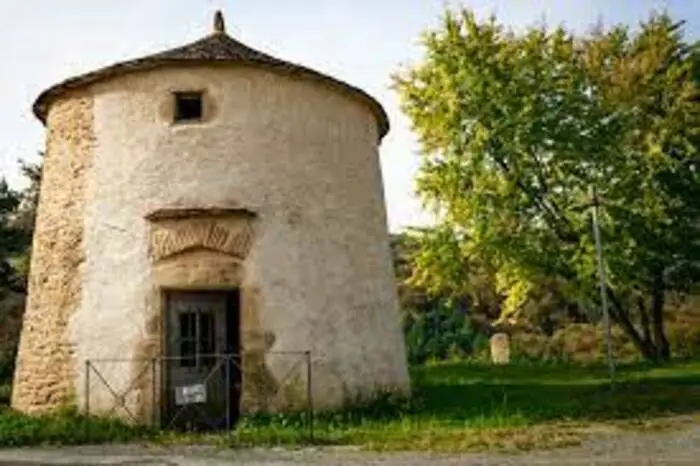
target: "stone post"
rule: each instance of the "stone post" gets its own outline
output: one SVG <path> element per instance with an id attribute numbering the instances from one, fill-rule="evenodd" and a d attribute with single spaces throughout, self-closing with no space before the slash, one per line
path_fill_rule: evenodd
<path id="1" fill-rule="evenodd" d="M 490 344 L 491 360 L 493 364 L 508 364 L 510 360 L 510 338 L 508 334 L 504 333 L 495 333 L 490 339 Z"/>

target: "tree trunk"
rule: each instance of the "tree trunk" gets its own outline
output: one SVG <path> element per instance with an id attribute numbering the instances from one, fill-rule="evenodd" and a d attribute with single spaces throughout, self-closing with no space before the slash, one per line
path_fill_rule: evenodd
<path id="1" fill-rule="evenodd" d="M 637 297 L 637 302 L 640 315 L 640 325 L 642 333 L 642 337 L 645 342 L 652 343 L 651 324 L 650 318 L 646 308 L 644 299 L 641 295 Z"/>
<path id="2" fill-rule="evenodd" d="M 670 346 L 665 334 L 664 321 L 665 288 L 663 280 L 663 277 L 660 273 L 655 276 L 652 291 L 652 304 L 651 309 L 654 341 L 656 352 L 656 358 L 661 361 L 666 361 L 670 360 Z"/>
<path id="3" fill-rule="evenodd" d="M 650 340 L 645 341 L 641 336 L 630 320 L 629 315 L 627 311 L 615 293 L 607 286 L 606 290 L 612 305 L 611 319 L 618 323 L 637 349 L 645 359 L 652 361 L 657 358 L 657 352 L 652 341 Z"/>

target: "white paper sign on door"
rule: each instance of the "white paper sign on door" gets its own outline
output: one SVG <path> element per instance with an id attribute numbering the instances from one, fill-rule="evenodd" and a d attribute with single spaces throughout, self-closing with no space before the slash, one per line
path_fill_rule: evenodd
<path id="1" fill-rule="evenodd" d="M 206 386 L 203 384 L 196 384 L 192 385 L 175 387 L 175 401 L 176 405 L 201 404 L 206 402 Z"/>

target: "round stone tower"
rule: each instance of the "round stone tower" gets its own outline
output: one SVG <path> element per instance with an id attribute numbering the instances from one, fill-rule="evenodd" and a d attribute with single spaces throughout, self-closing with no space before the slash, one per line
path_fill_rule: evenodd
<path id="1" fill-rule="evenodd" d="M 12 406 L 26 412 L 41 412 L 72 403 L 96 413 L 119 413 L 138 420 L 167 417 L 191 404 L 216 415 L 214 400 L 224 401 L 237 412 L 305 407 L 310 392 L 315 408 L 333 408 L 384 389 L 407 393 L 409 382 L 388 238 L 378 147 L 389 126 L 383 107 L 361 90 L 310 69 L 255 51 L 226 34 L 222 15 L 216 14 L 213 32 L 199 41 L 154 55 L 117 64 L 62 82 L 39 95 L 33 110 L 47 128 L 47 146 L 33 248 L 29 289 L 12 396 Z"/>

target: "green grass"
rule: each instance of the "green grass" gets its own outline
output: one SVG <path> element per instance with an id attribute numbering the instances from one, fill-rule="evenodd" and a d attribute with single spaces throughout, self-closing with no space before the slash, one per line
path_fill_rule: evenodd
<path id="1" fill-rule="evenodd" d="M 389 400 L 381 400 L 371 405 L 344 412 L 317 416 L 315 424 L 315 438 L 320 443 L 361 445 L 374 449 L 413 449 L 447 451 L 459 451 L 489 449 L 525 449 L 576 444 L 591 431 L 590 427 L 602 424 L 618 428 L 658 427 L 667 425 L 669 419 L 675 416 L 700 414 L 700 363 L 675 363 L 660 368 L 641 364 L 618 367 L 615 388 L 608 383 L 607 367 L 600 365 L 587 366 L 564 364 L 520 364 L 502 367 L 464 362 L 448 362 L 412 369 L 415 393 L 410 403 L 404 404 Z M 305 433 L 302 421 L 288 417 L 248 423 L 240 428 L 231 438 L 234 444 L 293 443 L 303 441 Z"/>
<path id="2" fill-rule="evenodd" d="M 19 447 L 33 445 L 69 445 L 107 443 L 116 442 L 121 443 L 137 439 L 144 440 L 158 438 L 158 433 L 148 428 L 128 426 L 117 420 L 89 418 L 68 410 L 50 415 L 36 416 L 28 416 L 3 407 L 0 411 L 0 447 Z"/>
<path id="3" fill-rule="evenodd" d="M 415 394 L 409 401 L 386 396 L 337 413 L 315 413 L 314 441 L 321 444 L 358 445 L 371 449 L 394 450 L 470 451 L 489 449 L 517 450 L 575 444 L 602 425 L 607 429 L 632 429 L 665 427 L 680 415 L 700 415 L 700 362 L 680 362 L 658 367 L 639 364 L 619 367 L 614 390 L 608 384 L 606 367 L 602 365 L 585 366 L 565 364 L 522 363 L 501 367 L 461 361 L 433 364 L 412 369 L 412 376 Z M 135 429 L 113 421 L 89 419 L 73 414 L 49 417 L 31 418 L 6 410 L 0 412 L 0 446 L 40 443 L 70 444 L 139 439 L 168 444 L 179 443 L 208 443 L 224 446 L 299 445 L 308 442 L 309 427 L 303 415 L 257 416 L 244 419 L 234 431 L 226 435 L 189 435 L 156 433 L 146 429 Z"/>
<path id="4" fill-rule="evenodd" d="M 528 424 L 556 421 L 593 422 L 700 412 L 700 363 L 679 363 L 662 367 L 628 365 L 617 368 L 615 387 L 609 385 L 607 367 L 603 365 L 581 366 L 558 364 L 521 364 L 513 366 L 499 367 L 458 363 L 445 363 L 417 370 L 416 377 L 419 381 L 418 396 L 425 402 L 419 416 L 427 415 L 448 423 L 472 423 L 476 419 L 504 419 L 509 424 L 524 422 Z"/>

